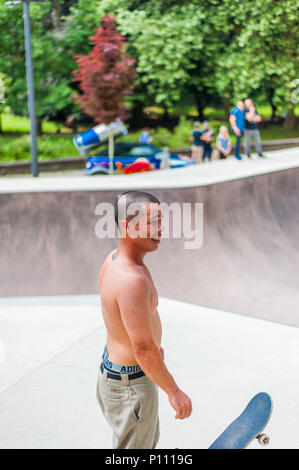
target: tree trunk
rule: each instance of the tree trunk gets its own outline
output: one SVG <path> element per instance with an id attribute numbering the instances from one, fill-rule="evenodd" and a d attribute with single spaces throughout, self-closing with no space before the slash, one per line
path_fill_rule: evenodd
<path id="1" fill-rule="evenodd" d="M 170 118 L 169 117 L 168 108 L 167 106 L 163 106 L 164 112 L 163 117 L 166 119 Z"/>
<path id="2" fill-rule="evenodd" d="M 42 135 L 42 118 L 40 117 L 36 117 L 36 123 L 37 131 L 37 135 L 40 136 Z"/>
<path id="3" fill-rule="evenodd" d="M 273 88 L 269 88 L 268 91 L 267 96 L 268 94 L 268 99 L 272 109 L 271 121 L 273 122 L 274 121 L 274 117 L 276 113 L 277 109 L 277 107 L 274 103 L 273 100 L 274 94 L 275 92 Z"/>
<path id="4" fill-rule="evenodd" d="M 228 98 L 224 97 L 222 100 L 225 112 L 225 117 L 226 121 L 229 121 L 230 112 L 231 108 L 231 104 Z"/>
<path id="5" fill-rule="evenodd" d="M 202 93 L 198 93 L 198 92 L 196 88 L 193 88 L 192 92 L 193 92 L 195 100 L 195 104 L 197 109 L 198 115 L 198 119 L 201 121 L 205 120 L 204 119 L 204 109 L 206 105 L 206 100 Z"/>
<path id="6" fill-rule="evenodd" d="M 145 118 L 143 111 L 143 102 L 138 100 L 137 100 L 133 102 L 133 107 L 130 114 L 131 114 L 130 120 L 134 129 L 138 129 L 142 128 L 144 124 Z"/>
<path id="7" fill-rule="evenodd" d="M 284 125 L 283 124 L 284 129 L 295 129 L 296 127 L 296 117 L 294 113 L 294 109 L 290 109 L 292 110 L 288 110 L 285 118 Z"/>
<path id="8" fill-rule="evenodd" d="M 60 4 L 58 0 L 52 0 L 52 7 L 51 18 L 52 16 L 53 29 L 58 29 L 60 25 Z"/>

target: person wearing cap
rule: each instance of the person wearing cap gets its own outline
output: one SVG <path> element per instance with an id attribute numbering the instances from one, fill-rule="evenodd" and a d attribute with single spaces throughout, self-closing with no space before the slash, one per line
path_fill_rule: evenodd
<path id="1" fill-rule="evenodd" d="M 241 140 L 244 132 L 245 124 L 245 116 L 246 112 L 245 107 L 243 100 L 238 100 L 237 105 L 237 106 L 233 108 L 230 114 L 229 122 L 230 122 L 232 129 L 233 132 L 236 137 L 235 156 L 236 159 L 241 160 L 243 159 L 239 153 L 239 151 Z"/>
<path id="2" fill-rule="evenodd" d="M 202 132 L 201 138 L 204 142 L 203 147 L 203 154 L 202 161 L 205 162 L 205 158 L 208 157 L 209 161 L 211 161 L 212 149 L 211 142 L 213 141 L 214 137 L 214 133 L 213 129 L 211 129 L 208 121 L 204 121 L 203 123 L 204 129 Z"/>
<path id="3" fill-rule="evenodd" d="M 200 122 L 195 120 L 194 125 L 194 129 L 191 136 L 190 137 L 190 141 L 193 143 L 191 149 L 191 157 L 196 163 L 200 163 L 201 162 L 204 149 L 204 142 L 201 138 L 203 131 L 200 130 Z"/>

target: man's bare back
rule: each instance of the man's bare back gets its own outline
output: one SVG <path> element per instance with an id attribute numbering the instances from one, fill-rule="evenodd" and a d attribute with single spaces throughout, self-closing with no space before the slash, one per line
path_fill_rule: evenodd
<path id="1" fill-rule="evenodd" d="M 115 363 L 125 365 L 136 365 L 137 361 L 133 350 L 131 341 L 124 325 L 119 305 L 120 285 L 122 285 L 122 302 L 130 302 L 130 296 L 129 289 L 126 294 L 125 286 L 133 279 L 138 278 L 142 281 L 149 297 L 150 306 L 149 311 L 149 319 L 151 324 L 154 341 L 160 350 L 161 344 L 162 328 L 160 318 L 157 310 L 158 300 L 158 295 L 149 271 L 145 265 L 137 265 L 133 263 L 125 257 L 117 254 L 117 249 L 109 254 L 103 264 L 99 274 L 99 283 L 101 298 L 102 313 L 107 332 L 107 347 L 109 359 Z"/>

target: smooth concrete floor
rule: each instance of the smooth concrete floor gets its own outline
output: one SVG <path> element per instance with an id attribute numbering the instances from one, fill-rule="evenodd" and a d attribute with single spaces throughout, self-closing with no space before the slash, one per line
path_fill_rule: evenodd
<path id="1" fill-rule="evenodd" d="M 254 394 L 265 390 L 273 398 L 273 414 L 265 431 L 271 438 L 269 449 L 299 448 L 299 373 L 299 328 L 162 298 L 158 305 L 163 327 L 162 344 L 165 350 L 165 363 L 180 387 L 193 399 L 193 412 L 190 418 L 181 421 L 174 419 L 174 413 L 164 392 L 160 390 L 160 411 L 161 435 L 158 448 L 207 448 L 232 420 L 238 416 Z M 111 448 L 112 434 L 102 415 L 95 398 L 96 375 L 106 336 L 97 296 L 63 296 L 59 297 L 17 298 L 0 298 L 0 448 Z M 255 441 L 249 447 L 267 451 Z"/>

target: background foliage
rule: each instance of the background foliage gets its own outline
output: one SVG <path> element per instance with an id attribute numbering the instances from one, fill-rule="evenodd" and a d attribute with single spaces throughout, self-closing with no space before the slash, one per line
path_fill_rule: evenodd
<path id="1" fill-rule="evenodd" d="M 125 100 L 131 111 L 130 125 L 132 129 L 141 128 L 150 109 L 163 109 L 165 126 L 171 129 L 179 124 L 179 116 L 186 115 L 202 119 L 207 116 L 207 108 L 216 108 L 223 121 L 227 120 L 230 108 L 239 97 L 251 96 L 259 105 L 269 104 L 271 117 L 278 113 L 285 115 L 284 126 L 290 129 L 298 126 L 294 111 L 296 106 L 290 99 L 295 79 L 299 77 L 298 64 L 298 20 L 299 0 L 211 0 L 100 0 L 55 0 L 47 2 L 30 4 L 37 112 L 40 131 L 46 129 L 46 120 L 65 123 L 70 116 L 78 123 L 92 124 L 92 120 L 74 103 L 73 94 L 80 91 L 72 73 L 77 67 L 76 56 L 89 55 L 93 44 L 90 39 L 106 14 L 112 14 L 116 19 L 117 30 L 124 36 L 128 45 L 127 54 L 134 59 L 137 73 L 132 83 L 133 93 Z M 1 128 L 1 114 L 8 113 L 20 116 L 27 116 L 27 102 L 23 15 L 22 6 L 11 8 L 7 7 L 4 0 L 0 0 L 0 78 L 5 84 L 5 103 L 0 105 L 0 132 Z M 178 112 L 176 122 L 170 119 L 174 109 Z M 165 128 L 164 135 L 170 138 Z"/>

